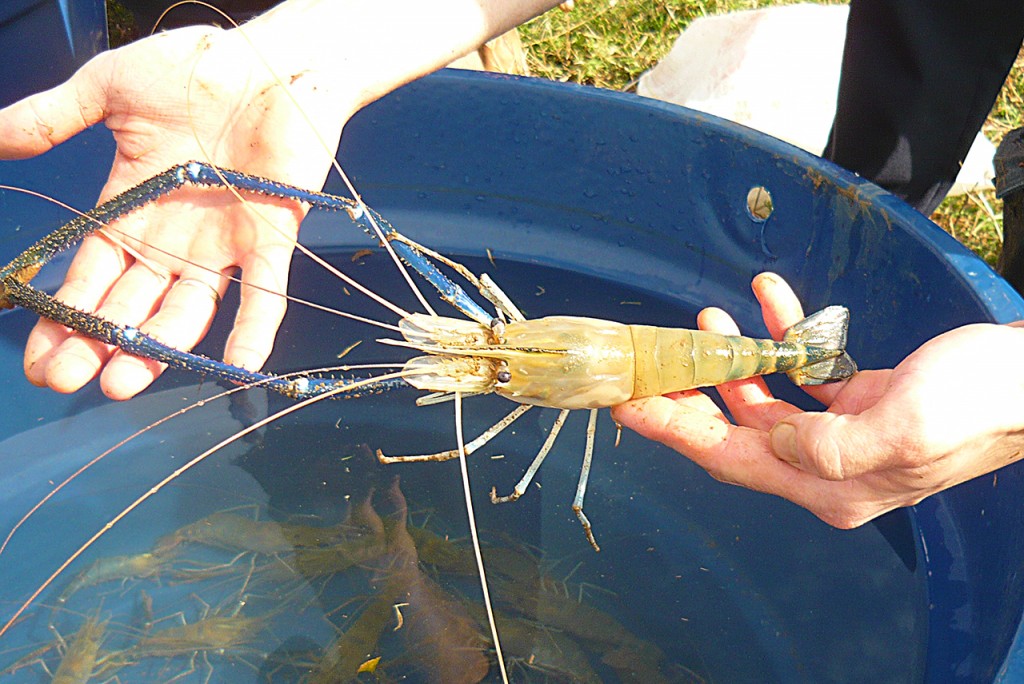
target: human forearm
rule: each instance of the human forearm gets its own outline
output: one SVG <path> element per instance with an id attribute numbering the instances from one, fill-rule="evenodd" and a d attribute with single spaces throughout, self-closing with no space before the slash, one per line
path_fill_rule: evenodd
<path id="1" fill-rule="evenodd" d="M 557 5 L 557 0 L 439 0 L 427 3 L 417 0 L 288 0 L 276 8 L 245 25 L 242 30 L 259 49 L 274 68 L 284 70 L 277 75 L 285 80 L 311 67 L 331 72 L 332 76 L 344 79 L 347 93 L 356 93 L 355 109 L 371 102 L 397 87 L 443 66 L 475 49 L 484 42 Z"/>

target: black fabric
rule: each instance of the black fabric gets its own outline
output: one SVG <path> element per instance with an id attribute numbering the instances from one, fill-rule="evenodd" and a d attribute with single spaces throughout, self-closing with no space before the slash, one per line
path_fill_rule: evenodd
<path id="1" fill-rule="evenodd" d="M 282 0 L 215 0 L 208 3 L 218 8 L 218 12 L 202 5 L 194 3 L 183 4 L 170 11 L 160 22 L 159 30 L 166 30 L 196 24 L 212 24 L 224 26 L 227 24 L 220 12 L 227 14 L 236 23 L 241 23 L 279 3 Z M 175 4 L 175 0 L 121 0 L 120 4 L 134 15 L 141 36 L 149 35 L 157 21 L 167 8 Z"/>
<path id="2" fill-rule="evenodd" d="M 840 83 L 836 118 L 824 156 L 893 192 L 926 215 L 932 212 L 952 185 L 961 164 L 994 103 L 1024 39 L 1024 2 L 985 0 L 852 0 Z"/>
<path id="3" fill-rule="evenodd" d="M 996 152 L 994 163 L 996 175 L 995 183 L 997 198 L 1004 199 L 1009 195 L 1024 189 L 1024 129 L 1018 128 L 1005 135 Z"/>
<path id="4" fill-rule="evenodd" d="M 1003 225 L 1004 241 L 997 268 L 1006 280 L 1019 292 L 1024 293 L 1024 129 L 1017 129 L 1007 134 L 1001 142 L 995 157 L 996 181 L 997 196 L 1003 199 Z"/>
<path id="5" fill-rule="evenodd" d="M 996 270 L 1020 293 L 1024 294 L 1024 200 L 1024 191 L 1019 191 L 1007 196 L 1004 200 L 1003 218 L 1004 232 L 1003 247 Z"/>

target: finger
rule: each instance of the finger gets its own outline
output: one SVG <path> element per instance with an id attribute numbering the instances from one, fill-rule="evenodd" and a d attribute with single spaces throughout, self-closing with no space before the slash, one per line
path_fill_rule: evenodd
<path id="1" fill-rule="evenodd" d="M 803 308 L 798 298 L 786 281 L 777 274 L 770 272 L 763 272 L 755 277 L 752 283 L 752 289 L 762 308 L 762 314 L 767 328 L 774 339 L 782 340 L 786 331 L 805 317 Z M 840 381 L 816 386 L 808 385 L 801 387 L 805 392 L 823 404 L 830 405 L 847 381 Z"/>
<path id="2" fill-rule="evenodd" d="M 793 478 L 807 475 L 773 456 L 769 449 L 767 433 L 747 428 L 734 426 L 710 413 L 659 396 L 627 403 L 613 409 L 616 420 L 643 436 L 666 445 L 689 458 L 719 480 L 757 490 L 784 495 L 790 498 L 798 496 L 799 492 L 792 484 Z"/>
<path id="3" fill-rule="evenodd" d="M 720 421 L 727 421 L 724 414 L 708 395 L 696 390 L 673 393 L 655 398 L 685 407 L 689 410 L 699 411 Z M 648 421 L 648 407 L 655 404 L 648 403 L 651 398 L 640 398 L 611 408 L 612 418 L 620 425 L 641 433 L 640 427 Z M 652 435 L 649 426 L 643 434 L 654 440 L 661 441 L 661 435 Z"/>
<path id="4" fill-rule="evenodd" d="M 158 312 L 140 327 L 143 332 L 164 344 L 183 351 L 190 351 L 205 335 L 214 317 L 227 284 L 227 280 L 205 272 L 178 279 L 164 296 Z M 104 370 L 101 377 L 101 386 L 105 394 L 112 399 L 121 400 L 131 398 L 149 386 L 166 368 L 166 364 L 117 351 Z"/>
<path id="5" fill-rule="evenodd" d="M 102 233 L 89 236 L 83 240 L 70 265 L 60 292 L 63 301 L 93 311 L 107 295 L 110 289 L 122 275 L 134 262 L 118 244 Z"/>
<path id="6" fill-rule="evenodd" d="M 286 291 L 292 250 L 290 244 L 265 248 L 260 255 L 243 264 L 243 284 L 240 294 L 240 303 L 233 328 L 227 340 L 224 357 L 226 362 L 254 371 L 262 368 L 272 350 L 277 331 L 284 317 L 287 307 Z"/>
<path id="7" fill-rule="evenodd" d="M 687 391 L 671 393 L 664 396 L 674 402 L 678 405 L 701 411 L 706 414 L 723 421 L 728 420 L 721 408 L 715 403 L 709 395 L 699 390 L 690 390 Z"/>
<path id="8" fill-rule="evenodd" d="M 107 57 L 101 54 L 86 64 L 67 81 L 51 89 L 28 97 L 0 110 L 0 159 L 20 159 L 41 154 L 105 118 L 105 93 L 97 77 Z"/>
<path id="9" fill-rule="evenodd" d="M 837 482 L 825 480 L 777 459 L 770 451 L 767 434 L 761 431 L 731 425 L 703 411 L 669 401 L 663 396 L 626 403 L 615 408 L 616 418 L 643 436 L 660 442 L 682 454 L 704 469 L 717 480 L 782 497 L 810 511 L 830 525 L 846 529 L 855 527 L 901 504 L 886 491 L 876 491 L 860 480 Z"/>
<path id="10" fill-rule="evenodd" d="M 23 361 L 26 378 L 34 385 L 42 387 L 48 386 L 47 377 L 49 365 L 57 351 L 75 334 L 73 330 L 53 321 L 41 318 L 32 329 L 26 342 Z M 75 391 L 78 387 L 63 390 L 53 387 L 59 391 Z"/>
<path id="11" fill-rule="evenodd" d="M 752 407 L 772 401 L 773 397 L 764 382 L 759 376 L 715 386 L 737 423 L 746 425 Z M 703 310 L 698 314 L 697 323 L 700 330 L 726 335 L 741 335 L 740 330 L 731 317 L 723 310 L 714 307 L 710 307 Z"/>
<path id="12" fill-rule="evenodd" d="M 785 332 L 805 316 L 801 303 L 786 281 L 776 274 L 771 272 L 764 272 L 757 275 L 752 282 L 752 290 L 762 308 L 762 315 L 766 325 L 773 339 L 781 340 Z"/>
<path id="13" fill-rule="evenodd" d="M 697 320 L 698 328 L 705 331 L 712 332 L 724 335 L 741 335 L 740 330 L 730 315 L 723 310 L 716 307 L 709 307 L 702 310 L 698 313 Z"/>
<path id="14" fill-rule="evenodd" d="M 68 305 L 83 311 L 96 311 L 114 283 L 126 268 L 124 252 L 103 237 L 91 236 L 83 241 L 65 277 L 65 281 L 54 297 Z M 25 358 L 26 375 L 33 384 L 45 385 L 46 360 L 52 357 L 52 351 L 74 333 L 58 323 L 40 320 L 31 333 L 26 343 Z"/>
<path id="15" fill-rule="evenodd" d="M 93 345 L 100 344 L 90 340 L 90 344 L 67 328 L 46 319 L 41 319 L 33 329 L 26 344 L 24 363 L 25 375 L 32 384 L 42 387 L 48 386 L 53 390 L 63 393 L 70 393 L 76 391 L 93 379 L 96 375 L 101 364 L 97 362 L 97 352 Z"/>
<path id="16" fill-rule="evenodd" d="M 825 413 L 803 413 L 790 416 L 773 427 L 770 433 L 770 448 L 777 458 L 816 476 L 832 481 L 849 480 L 889 467 L 899 455 L 899 439 L 879 425 L 902 426 L 899 421 L 873 421 L 874 413 L 870 409 L 860 415 Z"/>
<path id="17" fill-rule="evenodd" d="M 123 274 L 96 311 L 97 316 L 116 325 L 138 326 L 150 316 L 168 288 L 168 278 L 137 262 Z M 95 377 L 111 357 L 114 349 L 111 345 L 80 335 L 72 335 L 53 350 L 45 369 L 45 383 L 58 392 L 73 392 L 85 385 Z"/>
<path id="18" fill-rule="evenodd" d="M 69 339 L 80 335 L 59 323 L 41 319 L 33 329 L 26 342 L 24 360 L 26 377 L 37 386 L 49 385 L 50 362 L 59 354 L 65 354 L 63 371 L 56 372 L 54 390 L 71 393 L 91 380 L 98 369 L 96 365 L 96 351 L 103 349 L 102 343 L 94 342 L 83 345 L 81 340 L 74 346 L 58 351 Z M 64 283 L 55 295 L 56 299 L 79 310 L 92 312 L 97 310 L 126 266 L 124 253 L 102 236 L 85 238 L 70 267 Z M 103 358 L 110 354 L 102 351 Z"/>

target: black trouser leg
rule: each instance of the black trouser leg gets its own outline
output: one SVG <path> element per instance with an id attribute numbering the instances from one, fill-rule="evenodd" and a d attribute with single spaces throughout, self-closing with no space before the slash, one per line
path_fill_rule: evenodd
<path id="1" fill-rule="evenodd" d="M 1007 134 L 999 146 L 995 159 L 997 195 L 1003 199 L 1003 246 L 997 268 L 1006 280 L 1019 292 L 1024 293 L 1024 129 L 1017 129 Z"/>
<path id="2" fill-rule="evenodd" d="M 825 156 L 898 195 L 927 215 L 939 204 L 954 181 L 961 164 L 1001 88 L 1024 39 L 1024 2 L 1000 0 L 852 0 L 840 83 L 837 112 Z"/>

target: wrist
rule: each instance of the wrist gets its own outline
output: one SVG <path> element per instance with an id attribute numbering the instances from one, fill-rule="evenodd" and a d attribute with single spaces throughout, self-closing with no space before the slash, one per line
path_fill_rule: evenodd
<path id="1" fill-rule="evenodd" d="M 299 74 L 323 73 L 323 85 L 344 91 L 354 111 L 408 82 L 442 67 L 477 48 L 486 41 L 557 5 L 557 0 L 523 0 L 513 3 L 502 0 L 437 0 L 427 3 L 417 0 L 288 0 L 241 27 L 241 32 L 252 46 L 260 51 L 285 83 Z"/>

